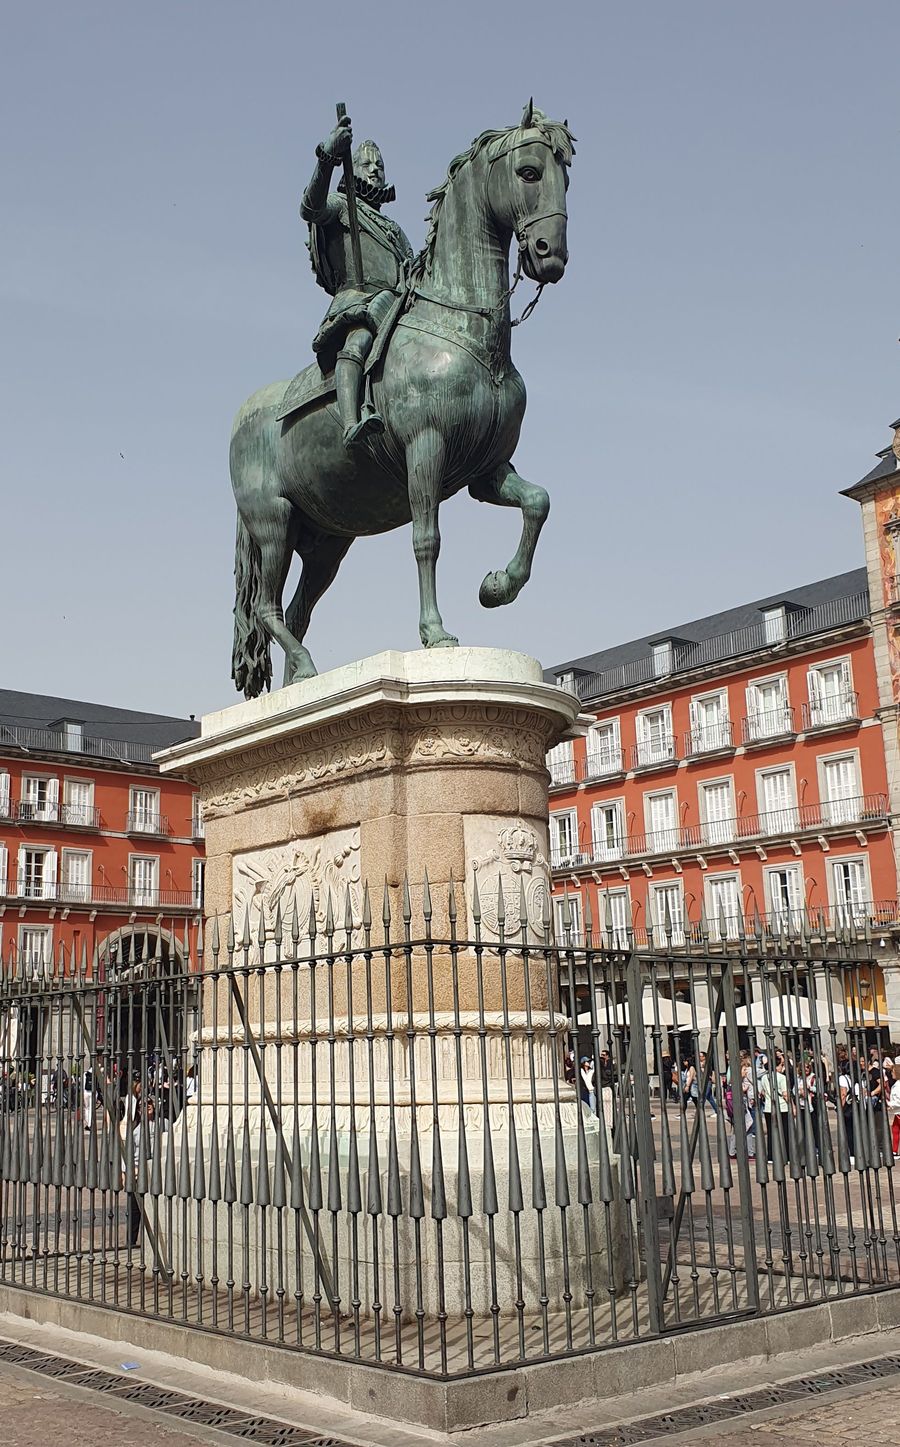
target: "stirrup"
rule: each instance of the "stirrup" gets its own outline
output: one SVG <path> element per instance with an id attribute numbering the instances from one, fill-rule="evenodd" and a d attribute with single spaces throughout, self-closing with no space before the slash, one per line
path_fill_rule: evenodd
<path id="1" fill-rule="evenodd" d="M 345 429 L 343 438 L 345 447 L 349 449 L 366 446 L 371 437 L 384 433 L 384 424 L 382 418 L 375 412 L 371 412 L 360 420 Z"/>

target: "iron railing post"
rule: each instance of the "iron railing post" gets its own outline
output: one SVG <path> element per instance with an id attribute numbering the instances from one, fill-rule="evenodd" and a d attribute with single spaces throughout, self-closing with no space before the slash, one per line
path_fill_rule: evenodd
<path id="1" fill-rule="evenodd" d="M 661 1334 L 665 1326 L 661 1276 L 659 1222 L 658 1218 L 655 1163 L 656 1154 L 651 1121 L 649 1076 L 646 1055 L 642 998 L 642 973 L 640 956 L 632 951 L 626 970 L 626 988 L 630 1036 L 629 1053 L 634 1084 L 633 1094 L 638 1156 L 638 1196 L 645 1255 L 650 1331 Z M 627 1090 L 627 1079 L 623 1084 Z"/>

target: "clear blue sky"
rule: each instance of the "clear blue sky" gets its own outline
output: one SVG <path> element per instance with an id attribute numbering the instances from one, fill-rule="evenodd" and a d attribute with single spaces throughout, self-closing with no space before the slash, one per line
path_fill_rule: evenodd
<path id="1" fill-rule="evenodd" d="M 4 4 L 0 15 L 2 510 L 2 685 L 172 712 L 202 712 L 229 702 L 234 512 L 226 459 L 232 415 L 256 386 L 300 370 L 327 299 L 311 280 L 296 205 L 337 100 L 346 100 L 358 134 L 378 138 L 399 197 L 393 212 L 420 245 L 427 190 L 479 130 L 516 121 L 529 95 L 554 117 L 568 116 L 579 142 L 570 185 L 569 271 L 516 336 L 515 358 L 530 390 L 518 470 L 549 487 L 553 505 L 531 583 L 514 607 L 486 614 L 476 601 L 482 575 L 512 555 L 518 517 L 459 497 L 445 507 L 439 580 L 445 621 L 465 642 L 522 648 L 550 663 L 862 563 L 859 511 L 837 491 L 866 472 L 900 408 L 897 61 L 900 15 L 896 0 L 584 3 L 324 4 L 237 0 Z M 408 531 L 355 544 L 307 639 L 321 670 L 380 649 L 418 646 L 415 571 Z"/>

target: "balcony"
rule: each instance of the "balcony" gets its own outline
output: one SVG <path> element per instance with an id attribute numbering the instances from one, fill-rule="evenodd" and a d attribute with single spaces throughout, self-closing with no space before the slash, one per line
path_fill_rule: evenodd
<path id="1" fill-rule="evenodd" d="M 94 806 L 73 805 L 56 801 L 39 802 L 27 800 L 22 800 L 12 806 L 12 815 L 18 823 L 53 825 L 68 828 L 98 829 L 100 825 L 100 810 Z"/>
<path id="2" fill-rule="evenodd" d="M 689 759 L 724 752 L 731 752 L 735 749 L 733 725 L 730 720 L 724 719 L 719 722 L 702 728 L 693 728 L 684 735 L 684 756 Z"/>
<path id="3" fill-rule="evenodd" d="M 169 835 L 171 831 L 167 816 L 157 813 L 148 813 L 144 811 L 132 811 L 127 814 L 126 833 L 131 834 L 160 837 Z"/>
<path id="4" fill-rule="evenodd" d="M 625 768 L 623 750 L 619 747 L 606 747 L 593 750 L 587 750 L 583 766 L 583 779 L 592 780 L 614 776 L 625 772 Z"/>
<path id="5" fill-rule="evenodd" d="M 551 864 L 552 869 L 569 869 L 603 864 L 631 862 L 655 856 L 668 856 L 737 848 L 801 834 L 888 827 L 889 815 L 886 796 L 878 793 L 809 805 L 792 805 L 764 813 L 743 815 L 686 826 L 682 825 L 629 835 L 618 840 L 606 838 L 587 841 L 576 851 L 552 851 Z"/>
<path id="6" fill-rule="evenodd" d="M 204 840 L 205 836 L 205 829 L 202 817 L 198 815 L 193 815 L 191 823 L 191 838 L 198 842 Z"/>
<path id="7" fill-rule="evenodd" d="M 754 746 L 763 745 L 776 740 L 793 737 L 795 733 L 794 709 L 786 704 L 771 710 L 754 713 L 743 717 L 743 741 L 746 746 Z"/>
<path id="8" fill-rule="evenodd" d="M 550 788 L 556 788 L 570 786 L 574 786 L 577 781 L 576 765 L 574 760 L 548 762 L 548 768 L 550 775 Z"/>
<path id="9" fill-rule="evenodd" d="M 64 729 L 20 727 L 0 723 L 0 752 L 12 748 L 28 753 L 37 752 L 71 754 L 120 762 L 151 763 L 153 752 L 151 745 L 127 740 L 97 738 L 85 735 L 74 735 Z"/>
<path id="10" fill-rule="evenodd" d="M 890 607 L 895 607 L 900 605 L 900 576 L 896 575 L 890 575 L 886 580 L 887 601 Z"/>
<path id="11" fill-rule="evenodd" d="M 858 724 L 860 720 L 858 701 L 858 695 L 854 690 L 826 697 L 802 705 L 802 727 L 804 731 L 826 730 L 845 727 L 849 724 Z"/>
<path id="12" fill-rule="evenodd" d="M 631 751 L 632 769 L 636 771 L 664 768 L 677 761 L 677 752 L 674 735 L 665 735 L 655 739 L 642 741 L 633 746 Z"/>
<path id="13" fill-rule="evenodd" d="M 574 918 L 572 930 L 558 929 L 558 942 L 566 946 L 620 949 L 672 949 L 705 950 L 712 944 L 733 943 L 740 940 L 777 942 L 787 936 L 795 939 L 803 935 L 812 940 L 827 938 L 850 929 L 876 937 L 900 931 L 900 907 L 897 900 L 861 900 L 850 903 L 815 905 L 766 913 L 726 914 L 724 920 L 708 918 L 695 909 L 686 917 L 653 923 L 646 920 L 625 924 L 616 920 L 596 919 L 586 929 Z M 819 1004 L 819 1025 L 827 1029 L 827 1006 Z M 709 1009 L 705 996 L 696 1006 Z M 647 1009 L 644 1018 L 653 1019 L 653 1009 Z"/>
<path id="14" fill-rule="evenodd" d="M 157 911 L 184 910 L 194 911 L 198 909 L 196 892 L 191 890 L 178 890 L 97 884 L 63 882 L 11 877 L 5 881 L 0 878 L 0 897 L 9 900 L 28 901 L 35 904 L 127 909 L 152 909 Z"/>

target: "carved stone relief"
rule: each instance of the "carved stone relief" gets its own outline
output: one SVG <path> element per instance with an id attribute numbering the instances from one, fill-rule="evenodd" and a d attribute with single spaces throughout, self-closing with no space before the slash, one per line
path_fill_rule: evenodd
<path id="1" fill-rule="evenodd" d="M 535 943 L 542 940 L 550 906 L 550 871 L 545 833 L 522 821 L 496 816 L 466 816 L 464 827 L 468 902 L 470 907 L 476 885 L 480 904 L 483 938 L 490 939 L 498 938 L 500 894 L 502 888 L 506 933 L 508 937 L 521 939 L 520 915 L 523 896 L 530 937 Z"/>
<path id="2" fill-rule="evenodd" d="M 270 926 L 278 908 L 283 921 L 291 921 L 295 907 L 301 934 L 306 934 L 312 906 L 319 930 L 325 926 L 330 892 L 335 923 L 342 928 L 348 891 L 355 929 L 362 925 L 362 891 L 360 871 L 360 829 L 336 830 L 312 839 L 295 840 L 285 844 L 247 851 L 234 856 L 232 863 L 232 884 L 235 921 L 239 929 L 249 909 L 252 936 L 256 939 L 261 909 L 265 910 L 266 923 Z"/>

